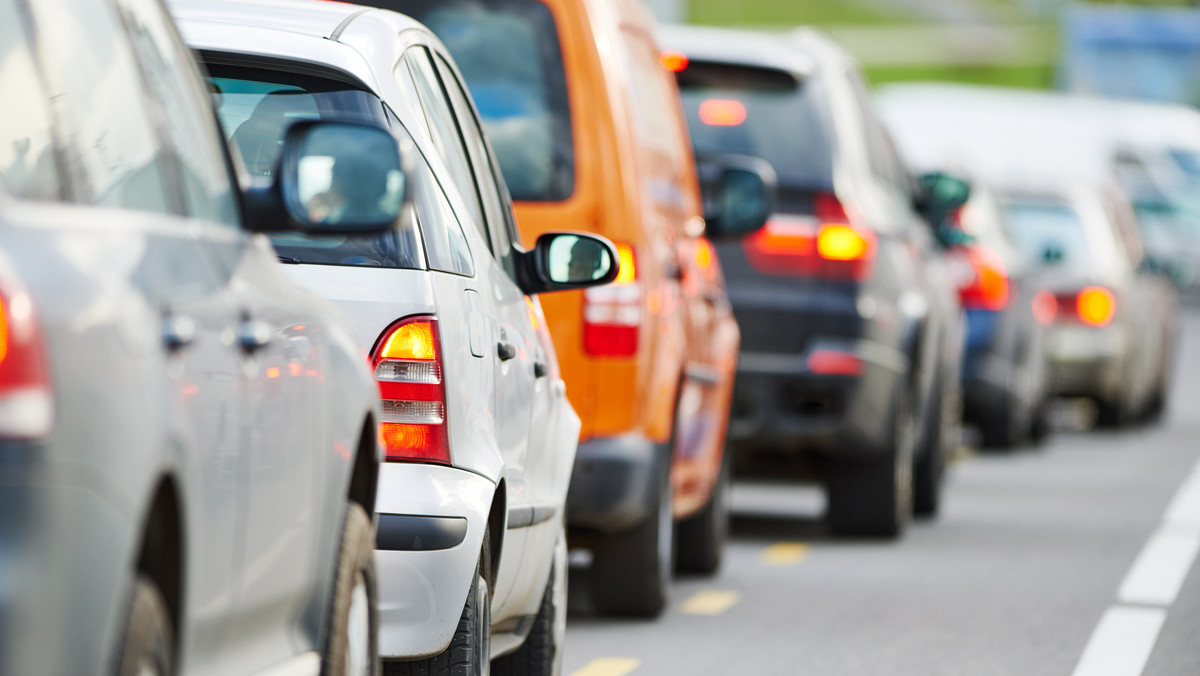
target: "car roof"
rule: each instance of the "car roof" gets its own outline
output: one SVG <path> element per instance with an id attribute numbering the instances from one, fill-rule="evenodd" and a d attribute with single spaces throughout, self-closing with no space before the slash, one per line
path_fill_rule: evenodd
<path id="1" fill-rule="evenodd" d="M 664 49 L 679 50 L 694 60 L 772 68 L 788 72 L 800 79 L 806 78 L 814 72 L 815 66 L 814 60 L 794 47 L 784 35 L 763 32 L 709 27 L 676 25 L 664 25 L 659 27 L 658 34 L 659 43 Z"/>
<path id="2" fill-rule="evenodd" d="M 394 37 L 407 30 L 418 30 L 434 39 L 423 25 L 411 18 L 395 12 L 342 3 L 311 0 L 168 0 L 169 7 L 188 44 L 199 51 L 223 52 L 310 63 L 323 68 L 334 68 L 352 75 L 377 93 L 377 80 L 372 61 L 390 71 L 402 48 Z M 371 33 L 392 38 L 386 41 L 374 41 L 374 47 L 392 43 L 396 58 L 384 63 L 391 55 L 388 49 L 376 50 L 360 50 L 351 38 Z"/>

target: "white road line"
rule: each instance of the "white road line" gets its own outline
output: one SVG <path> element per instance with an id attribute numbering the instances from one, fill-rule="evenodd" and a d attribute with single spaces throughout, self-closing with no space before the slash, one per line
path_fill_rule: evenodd
<path id="1" fill-rule="evenodd" d="M 1121 603 L 1168 607 L 1174 603 L 1200 550 L 1200 527 L 1194 528 L 1168 525 L 1161 528 L 1146 544 L 1125 578 L 1118 593 L 1118 598 Z"/>
<path id="2" fill-rule="evenodd" d="M 1163 517 L 1163 523 L 1144 546 L 1118 590 L 1118 603 L 1142 606 L 1114 605 L 1108 610 L 1094 631 L 1073 674 L 1077 676 L 1140 676 L 1151 654 L 1170 607 L 1174 602 L 1200 551 L 1200 460 L 1176 492 Z"/>
<path id="3" fill-rule="evenodd" d="M 1165 519 L 1168 523 L 1192 525 L 1200 528 L 1200 464 L 1195 469 L 1174 497 L 1167 511 Z"/>
<path id="4" fill-rule="evenodd" d="M 1107 611 L 1094 632 L 1072 676 L 1135 676 L 1141 673 L 1150 655 L 1166 616 L 1166 609 L 1115 606 Z"/>

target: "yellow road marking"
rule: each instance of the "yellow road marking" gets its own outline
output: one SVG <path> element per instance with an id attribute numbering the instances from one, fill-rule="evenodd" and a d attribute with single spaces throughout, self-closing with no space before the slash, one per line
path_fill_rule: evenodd
<path id="1" fill-rule="evenodd" d="M 797 564 L 803 560 L 807 555 L 809 547 L 806 543 L 782 542 L 767 547 L 763 554 L 764 561 L 767 565 L 778 566 L 788 566 Z"/>
<path id="2" fill-rule="evenodd" d="M 640 664 L 640 660 L 625 658 L 601 658 L 594 660 L 579 670 L 573 672 L 570 676 L 625 676 L 635 670 Z"/>
<path id="3" fill-rule="evenodd" d="M 681 611 L 686 614 L 703 615 L 719 615 L 738 603 L 741 595 L 736 591 L 720 590 L 706 590 L 696 593 L 681 604 Z"/>

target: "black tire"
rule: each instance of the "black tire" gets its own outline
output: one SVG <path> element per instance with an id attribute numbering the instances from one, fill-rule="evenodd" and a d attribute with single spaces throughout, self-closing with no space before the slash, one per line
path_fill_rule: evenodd
<path id="1" fill-rule="evenodd" d="M 669 456 L 662 459 L 650 518 L 630 531 L 602 538 L 594 547 L 592 565 L 588 576 L 590 597 L 593 608 L 598 614 L 639 618 L 653 618 L 661 614 L 667 603 L 669 587 L 673 570 L 673 539 L 674 521 L 672 513 L 669 467 Z"/>
<path id="2" fill-rule="evenodd" d="M 565 638 L 566 588 L 567 582 L 565 540 L 565 531 L 560 537 L 559 543 L 556 547 L 556 556 L 537 615 L 529 634 L 518 650 L 493 662 L 492 669 L 493 676 L 557 676 L 561 671 L 562 643 Z M 557 547 L 562 547 L 561 556 L 557 556 Z"/>
<path id="3" fill-rule="evenodd" d="M 727 452 L 723 456 L 718 476 L 708 501 L 700 511 L 678 524 L 676 528 L 676 572 L 712 575 L 719 569 L 728 534 L 729 517 L 728 512 L 728 496 L 730 484 L 730 463 Z"/>
<path id="4" fill-rule="evenodd" d="M 912 487 L 913 421 L 910 396 L 906 390 L 900 389 L 893 405 L 890 448 L 880 454 L 858 458 L 837 458 L 829 464 L 827 480 L 828 507 L 827 517 L 830 528 L 839 535 L 891 538 L 898 537 L 907 525 L 912 511 Z"/>
<path id="5" fill-rule="evenodd" d="M 1166 406 L 1166 387 L 1165 383 L 1159 383 L 1142 413 L 1142 421 L 1146 424 L 1154 425 L 1160 422 L 1165 414 Z"/>
<path id="6" fill-rule="evenodd" d="M 173 634 L 172 625 L 163 595 L 153 581 L 145 575 L 138 575 L 130 596 L 128 615 L 115 671 L 116 676 L 142 676 L 149 673 L 158 676 L 169 676 L 175 673 L 173 654 Z"/>
<path id="7" fill-rule="evenodd" d="M 1096 400 L 1097 412 L 1095 426 L 1103 429 L 1116 430 L 1126 427 L 1129 423 L 1128 409 L 1124 402 L 1098 399 Z"/>
<path id="8" fill-rule="evenodd" d="M 1023 429 L 1017 414 L 1018 404 L 1011 398 L 1006 398 L 1004 404 L 996 411 L 994 415 L 980 425 L 983 446 L 990 449 L 1011 450 L 1023 441 L 1023 435 L 1027 430 Z"/>
<path id="9" fill-rule="evenodd" d="M 1032 444 L 1036 446 L 1042 445 L 1052 431 L 1052 425 L 1050 419 L 1050 410 L 1051 406 L 1050 402 L 1046 401 L 1041 403 L 1034 412 L 1032 418 L 1029 437 Z"/>
<path id="10" fill-rule="evenodd" d="M 930 408 L 936 415 L 927 416 L 923 423 L 922 441 L 913 468 L 913 513 L 922 517 L 933 517 L 939 512 L 949 440 L 957 415 L 955 397 L 943 395 L 947 385 L 940 380 L 934 386 Z"/>
<path id="11" fill-rule="evenodd" d="M 365 510 L 357 503 L 349 503 L 346 510 L 337 565 L 334 592 L 326 625 L 328 630 L 326 646 L 321 672 L 323 676 L 378 676 L 381 672 L 378 647 L 377 579 L 374 561 L 374 530 Z"/>
<path id="12" fill-rule="evenodd" d="M 490 533 L 486 531 L 475 573 L 475 583 L 470 587 L 458 625 L 448 647 L 441 653 L 428 659 L 406 662 L 389 661 L 384 663 L 386 676 L 487 676 L 490 672 L 491 607 L 492 597 L 490 543 Z"/>

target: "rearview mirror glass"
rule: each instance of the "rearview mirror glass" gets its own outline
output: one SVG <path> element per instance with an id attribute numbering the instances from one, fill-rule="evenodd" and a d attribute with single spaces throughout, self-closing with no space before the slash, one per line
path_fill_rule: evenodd
<path id="1" fill-rule="evenodd" d="M 612 256 L 608 246 L 602 240 L 577 234 L 562 233 L 552 237 L 546 246 L 547 260 L 546 270 L 550 281 L 556 284 L 572 285 L 593 283 L 603 279 L 609 275 L 616 263 Z"/>
<path id="2" fill-rule="evenodd" d="M 769 163 L 758 158 L 730 155 L 698 160 L 702 195 L 705 206 L 706 236 L 715 240 L 740 238 L 761 228 L 772 213 L 776 187 L 776 176 Z"/>
<path id="3" fill-rule="evenodd" d="M 347 233 L 371 231 L 392 226 L 400 215 L 408 190 L 408 182 L 397 140 L 386 129 L 361 124 L 324 122 L 317 124 L 296 123 L 288 132 L 284 149 L 281 175 L 284 203 L 289 216 L 304 229 L 312 231 Z"/>

